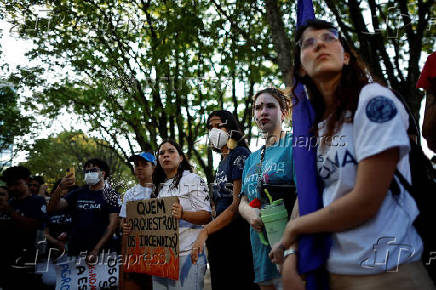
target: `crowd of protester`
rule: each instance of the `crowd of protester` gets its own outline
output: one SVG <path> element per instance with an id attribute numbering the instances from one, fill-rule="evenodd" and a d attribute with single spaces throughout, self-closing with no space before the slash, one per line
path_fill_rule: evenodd
<path id="1" fill-rule="evenodd" d="M 413 225 L 419 211 L 411 194 L 401 184 L 399 195 L 395 197 L 390 188 L 396 170 L 410 182 L 411 177 L 409 153 L 412 140 L 408 136 L 409 116 L 404 107 L 392 91 L 371 76 L 370 71 L 332 25 L 326 21 L 314 20 L 301 27 L 296 34 L 294 78 L 305 85 L 309 99 L 315 109 L 315 121 L 312 130 L 316 137 L 339 135 L 344 136 L 344 147 L 321 142 L 317 149 L 317 166 L 322 192 L 323 207 L 317 211 L 300 216 L 298 204 L 298 183 L 295 177 L 293 134 L 284 127 L 291 127 L 294 87 L 291 91 L 269 88 L 258 91 L 253 98 L 253 119 L 266 140 L 261 149 L 251 153 L 239 122 L 232 113 L 224 110 L 211 112 L 204 126 L 208 129 L 209 143 L 213 150 L 219 153 L 221 160 L 215 172 L 215 180 L 211 188 L 194 170 L 181 146 L 172 140 L 164 140 L 158 147 L 156 155 L 150 150 L 131 156 L 127 161 L 133 163 L 137 184 L 121 195 L 110 186 L 110 168 L 105 161 L 96 158 L 83 162 L 84 186 L 72 171 L 54 184 L 50 193 L 41 176 L 32 176 L 27 168 L 20 166 L 10 167 L 3 171 L 0 189 L 0 229 L 3 234 L 1 239 L 0 286 L 4 289 L 53 289 L 56 283 L 55 264 L 58 258 L 73 257 L 86 253 L 86 261 L 90 263 L 103 251 L 121 252 L 121 234 L 128 235 L 131 230 L 125 205 L 130 201 L 176 196 L 180 200 L 172 206 L 171 213 L 179 222 L 179 259 L 182 279 L 176 280 L 136 273 L 123 273 L 124 289 L 203 289 L 207 263 L 210 268 L 212 289 L 305 289 L 305 277 L 298 273 L 299 252 L 298 240 L 300 236 L 329 233 L 330 251 L 325 267 L 330 289 L 436 289 L 421 261 L 423 242 Z M 436 153 L 435 95 L 436 91 L 436 54 L 429 57 L 417 86 L 426 90 L 427 98 L 423 135 L 427 139 L 428 147 Z M 279 186 L 289 219 L 279 243 L 271 245 L 265 237 L 267 233 L 261 217 L 261 208 L 271 202 L 268 190 L 274 195 L 274 186 Z M 397 257 L 380 264 L 375 255 L 374 246 L 382 236 L 394 237 L 395 244 L 413 247 L 411 255 L 401 255 L 401 247 L 390 249 L 390 255 Z M 44 273 L 35 272 L 35 258 L 50 264 Z"/>

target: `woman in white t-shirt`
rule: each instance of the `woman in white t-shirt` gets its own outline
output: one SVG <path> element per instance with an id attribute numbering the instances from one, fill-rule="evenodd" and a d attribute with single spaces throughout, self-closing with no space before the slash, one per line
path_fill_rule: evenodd
<path id="1" fill-rule="evenodd" d="M 154 197 L 162 197 L 177 196 L 179 199 L 179 203 L 175 203 L 172 208 L 172 212 L 173 216 L 179 219 L 179 280 L 175 281 L 168 278 L 157 277 L 153 276 L 153 290 L 170 289 L 203 289 L 204 283 L 204 276 L 206 269 L 206 258 L 204 253 L 199 257 L 196 264 L 192 264 L 191 257 L 192 245 L 197 238 L 201 230 L 203 225 L 208 223 L 211 217 L 211 211 L 208 192 L 208 187 L 204 180 L 199 176 L 192 172 L 192 168 L 181 148 L 177 143 L 171 140 L 166 140 L 159 146 L 158 153 L 158 163 L 153 173 L 153 181 L 155 188 Z"/>
<path id="2" fill-rule="evenodd" d="M 130 156 L 128 160 L 130 162 L 134 162 L 134 173 L 139 183 L 137 184 L 125 192 L 119 216 L 122 218 L 122 227 L 124 235 L 130 235 L 131 227 L 126 221 L 127 216 L 126 209 L 127 202 L 148 199 L 150 198 L 153 190 L 152 173 L 156 166 L 156 158 L 151 152 L 142 152 L 137 155 Z M 124 287 L 127 289 L 152 289 L 151 276 L 145 274 L 133 273 L 124 273 Z"/>
<path id="3" fill-rule="evenodd" d="M 358 59 L 333 25 L 324 21 L 314 20 L 299 29 L 296 35 L 295 64 L 294 76 L 306 86 L 309 98 L 316 112 L 315 131 L 322 142 L 318 149 L 317 163 L 319 175 L 323 182 L 323 209 L 297 218 L 288 224 L 280 244 L 276 245 L 272 251 L 273 261 L 280 262 L 283 258 L 283 248 L 288 248 L 300 235 L 330 232 L 332 239 L 332 245 L 326 267 L 330 274 L 330 289 L 435 289 L 420 259 L 423 247 L 422 242 L 413 225 L 415 219 L 419 212 L 413 198 L 400 185 L 400 194 L 395 197 L 389 189 L 396 168 L 410 182 L 408 115 L 401 103 L 390 90 L 380 84 L 371 82 L 369 72 Z M 286 259 L 283 266 L 283 275 L 296 270 Z M 291 288 L 293 282 L 284 278 L 284 284 Z"/>

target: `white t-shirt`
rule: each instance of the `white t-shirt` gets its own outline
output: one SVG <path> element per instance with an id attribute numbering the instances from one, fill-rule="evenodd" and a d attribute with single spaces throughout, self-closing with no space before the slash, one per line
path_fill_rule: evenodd
<path id="1" fill-rule="evenodd" d="M 139 184 L 137 184 L 125 192 L 121 208 L 119 215 L 122 219 L 127 217 L 126 210 L 126 206 L 127 202 L 148 199 L 151 197 L 152 189 L 152 187 L 145 187 Z"/>
<path id="2" fill-rule="evenodd" d="M 375 83 L 364 86 L 360 93 L 358 107 L 355 114 L 353 123 L 344 123 L 335 138 L 342 141 L 318 148 L 317 164 L 320 175 L 324 182 L 323 201 L 325 206 L 350 192 L 355 184 L 357 173 L 358 163 L 367 157 L 372 156 L 394 147 L 398 147 L 400 156 L 397 168 L 410 183 L 409 151 L 410 147 L 409 138 L 406 132 L 409 125 L 409 119 L 403 105 L 390 90 Z M 399 196 L 394 197 L 390 190 L 375 217 L 353 229 L 332 234 L 333 243 L 327 265 L 330 272 L 338 274 L 361 275 L 375 274 L 389 270 L 394 271 L 399 264 L 408 263 L 419 260 L 422 252 L 422 241 L 412 224 L 419 212 L 413 199 L 398 182 L 401 192 Z M 319 136 L 324 136 L 326 128 L 324 120 L 318 124 L 319 130 Z"/>
<path id="3" fill-rule="evenodd" d="M 208 187 L 206 183 L 201 177 L 194 173 L 185 170 L 181 179 L 180 180 L 178 188 L 173 188 L 171 185 L 174 179 L 170 179 L 165 182 L 159 192 L 159 197 L 177 196 L 184 211 L 191 211 L 193 212 L 203 210 L 209 212 L 211 212 L 208 190 Z M 191 252 L 192 246 L 203 226 L 192 224 L 181 218 L 179 226 L 179 230 L 180 256 L 188 255 Z"/>

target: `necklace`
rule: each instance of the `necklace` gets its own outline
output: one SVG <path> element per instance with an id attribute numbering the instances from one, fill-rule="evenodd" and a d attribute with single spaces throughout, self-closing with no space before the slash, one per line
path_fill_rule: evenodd
<path id="1" fill-rule="evenodd" d="M 257 182 L 257 190 L 260 198 L 261 196 L 261 192 L 264 181 L 262 169 L 262 164 L 264 160 L 266 149 L 266 145 L 263 145 L 261 149 L 260 156 L 260 161 L 257 165 L 257 167 L 256 169 L 258 177 Z"/>

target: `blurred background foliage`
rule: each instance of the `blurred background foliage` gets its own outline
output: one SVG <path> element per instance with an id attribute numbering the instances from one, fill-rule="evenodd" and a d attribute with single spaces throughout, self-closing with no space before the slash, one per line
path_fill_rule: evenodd
<path id="1" fill-rule="evenodd" d="M 91 128 L 89 133 L 98 134 L 99 139 L 90 139 L 80 132 L 65 132 L 60 135 L 37 141 L 29 149 L 29 167 L 53 180 L 62 175 L 61 170 L 76 162 L 78 169 L 88 153 L 103 156 L 112 152 L 121 179 L 128 175 L 127 157 L 134 152 L 147 149 L 150 143 L 154 151 L 163 139 L 172 138 L 182 145 L 199 172 L 212 182 L 214 169 L 211 150 L 203 138 L 207 134 L 205 121 L 211 110 L 224 109 L 234 112 L 240 121 L 249 140 L 256 133 L 253 128 L 251 99 L 257 89 L 267 86 L 290 86 L 294 43 L 293 39 L 296 15 L 296 1 L 262 0 L 229 1 L 181 0 L 68 0 L 47 1 L 28 0 L 4 2 L 1 13 L 5 19 L 13 25 L 13 31 L 23 39 L 32 40 L 33 46 L 26 56 L 31 60 L 37 60 L 39 65 L 22 67 L 13 72 L 3 71 L 4 79 L 15 84 L 18 93 L 28 88 L 32 93 L 24 103 L 25 110 L 53 118 L 61 114 L 63 108 L 78 115 Z M 404 95 L 417 116 L 423 95 L 415 86 L 420 70 L 419 64 L 423 51 L 430 54 L 435 48 L 436 12 L 434 1 L 327 0 L 314 2 L 316 17 L 335 22 L 343 34 L 368 64 L 376 77 Z M 81 141 L 72 145 L 74 137 Z"/>

